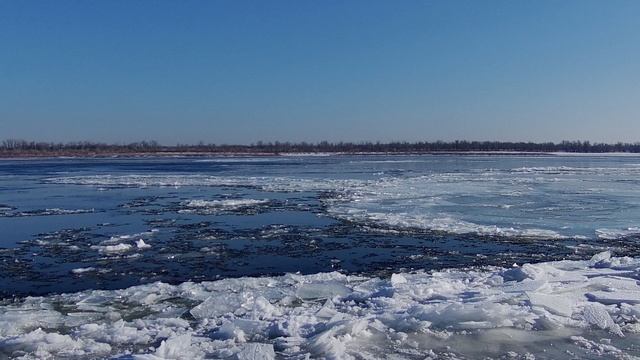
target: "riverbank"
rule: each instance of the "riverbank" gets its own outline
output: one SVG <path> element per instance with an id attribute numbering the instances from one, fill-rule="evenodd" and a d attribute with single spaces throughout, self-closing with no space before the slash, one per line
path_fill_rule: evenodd
<path id="1" fill-rule="evenodd" d="M 601 153 L 579 152 L 537 152 L 515 151 L 440 151 L 418 152 L 227 152 L 203 151 L 199 152 L 187 151 L 164 151 L 142 152 L 75 152 L 71 151 L 57 152 L 27 152 L 0 152 L 0 159 L 19 159 L 23 160 L 32 159 L 57 158 L 170 158 L 175 157 L 179 158 L 234 157 L 262 157 L 285 156 L 299 157 L 346 156 L 360 155 L 365 156 L 391 156 L 450 155 L 525 156 L 543 156 L 547 155 L 570 156 L 640 156 L 640 153 L 628 152 L 609 152 Z"/>

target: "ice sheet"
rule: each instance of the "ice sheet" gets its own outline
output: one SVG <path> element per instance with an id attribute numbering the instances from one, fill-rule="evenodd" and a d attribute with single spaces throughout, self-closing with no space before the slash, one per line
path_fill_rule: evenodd
<path id="1" fill-rule="evenodd" d="M 619 168 L 552 166 L 503 169 L 468 169 L 452 172 L 438 172 L 415 176 L 409 175 L 386 176 L 383 171 L 378 178 L 366 179 L 299 178 L 276 176 L 251 177 L 195 175 L 191 174 L 75 176 L 48 178 L 47 182 L 108 187 L 191 186 L 219 186 L 252 187 L 275 192 L 321 192 L 326 212 L 333 217 L 385 230 L 418 231 L 430 231 L 498 237 L 529 239 L 597 239 L 608 240 L 639 236 L 636 211 L 630 211 L 630 204 L 640 202 L 640 194 L 632 187 L 622 186 L 640 176 L 640 166 L 627 166 Z M 261 199 L 235 199 L 213 200 L 194 199 L 182 202 L 183 212 L 195 212 L 243 209 L 265 205 Z"/>

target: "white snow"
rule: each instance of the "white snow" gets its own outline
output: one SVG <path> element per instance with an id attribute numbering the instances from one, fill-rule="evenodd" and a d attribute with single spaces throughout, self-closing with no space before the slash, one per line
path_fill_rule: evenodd
<path id="1" fill-rule="evenodd" d="M 617 258 L 603 252 L 586 261 L 562 261 L 525 265 L 508 269 L 489 267 L 475 269 L 393 274 L 390 278 L 345 275 L 337 273 L 230 279 L 208 282 L 173 285 L 157 283 L 110 291 L 93 290 L 79 293 L 27 298 L 0 306 L 0 356 L 24 356 L 28 358 L 91 358 L 130 355 L 138 359 L 188 358 L 271 359 L 276 357 L 342 359 L 427 357 L 432 358 L 557 358 L 573 354 L 573 358 L 607 356 L 626 358 L 639 355 L 636 344 L 640 343 L 640 258 Z"/>

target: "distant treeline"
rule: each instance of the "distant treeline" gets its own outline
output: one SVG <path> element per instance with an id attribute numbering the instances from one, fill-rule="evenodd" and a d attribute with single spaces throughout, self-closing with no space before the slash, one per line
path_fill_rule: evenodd
<path id="1" fill-rule="evenodd" d="M 173 146 L 161 145 L 155 141 L 144 141 L 125 144 L 111 144 L 91 142 L 74 142 L 62 143 L 40 142 L 8 139 L 0 142 L 0 155 L 7 156 L 44 155 L 89 155 L 173 153 L 244 153 L 251 154 L 262 153 L 267 154 L 290 153 L 420 153 L 443 152 L 569 152 L 598 153 L 617 152 L 640 153 L 640 143 L 617 143 L 613 144 L 599 143 L 591 143 L 587 141 L 563 141 L 558 143 L 548 142 L 543 143 L 525 142 L 469 141 L 401 142 L 363 142 L 359 143 L 322 141 L 317 143 L 301 142 L 297 143 L 287 142 L 259 142 L 249 145 L 207 144 L 180 144 Z"/>

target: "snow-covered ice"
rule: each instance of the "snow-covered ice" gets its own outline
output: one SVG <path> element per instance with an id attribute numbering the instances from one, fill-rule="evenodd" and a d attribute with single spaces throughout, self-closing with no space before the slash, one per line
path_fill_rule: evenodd
<path id="1" fill-rule="evenodd" d="M 132 245 L 123 243 L 119 243 L 121 244 L 113 245 L 108 245 L 104 246 L 96 245 L 90 247 L 93 249 L 95 249 L 102 253 L 109 254 L 126 252 L 132 249 Z"/>
<path id="2" fill-rule="evenodd" d="M 250 206 L 268 203 L 270 201 L 267 199 L 226 199 L 224 200 L 192 200 L 186 201 L 182 204 L 187 207 L 199 208 L 204 207 L 213 207 L 234 208 Z"/>
<path id="3" fill-rule="evenodd" d="M 142 249 L 151 248 L 151 245 L 147 244 L 143 239 L 140 239 L 136 241 L 136 246 L 138 249 Z"/>
<path id="4" fill-rule="evenodd" d="M 336 272 L 307 275 L 288 274 L 283 276 L 228 279 L 218 281 L 175 285 L 156 283 L 111 291 L 95 290 L 78 293 L 25 298 L 17 301 L 5 301 L 0 308 L 0 355 L 30 359 L 126 357 L 140 359 L 185 358 L 272 359 L 277 358 L 371 359 L 502 358 L 530 359 L 579 358 L 611 358 L 630 359 L 640 354 L 640 258 L 612 257 L 610 253 L 601 253 L 586 261 L 562 261 L 521 265 L 510 268 L 490 267 L 395 274 L 389 278 L 344 275 Z"/>
<path id="5" fill-rule="evenodd" d="M 90 248 L 97 251 L 102 254 L 109 255 L 117 255 L 130 252 L 136 249 L 141 250 L 151 248 L 151 244 L 147 243 L 144 239 L 149 239 L 155 235 L 158 231 L 156 228 L 149 231 L 133 234 L 118 235 L 112 236 L 108 239 L 103 241 L 98 245 L 92 245 Z"/>
<path id="6" fill-rule="evenodd" d="M 94 213 L 96 209 L 73 209 L 51 208 L 33 210 L 17 211 L 10 211 L 14 208 L 0 207 L 0 211 L 3 211 L 0 214 L 1 217 L 27 217 L 44 216 L 67 215 L 76 215 L 81 214 Z"/>
<path id="7" fill-rule="evenodd" d="M 212 200 L 193 199 L 191 200 L 183 201 L 180 205 L 185 208 L 178 211 L 181 213 L 189 213 L 193 212 L 206 214 L 210 213 L 214 214 L 219 212 L 230 211 L 236 211 L 254 208 L 266 205 L 270 203 L 270 199 L 234 199 Z"/>

